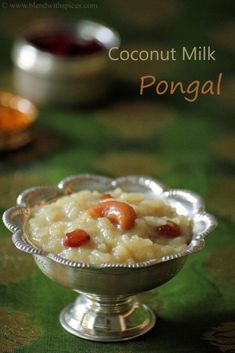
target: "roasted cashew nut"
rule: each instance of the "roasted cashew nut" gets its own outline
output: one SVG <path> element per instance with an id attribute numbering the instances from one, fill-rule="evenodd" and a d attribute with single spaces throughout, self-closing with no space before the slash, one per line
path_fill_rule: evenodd
<path id="1" fill-rule="evenodd" d="M 111 222 L 119 224 L 122 230 L 127 230 L 133 227 L 135 223 L 136 216 L 136 212 L 135 211 L 131 206 L 126 203 L 118 201 L 107 201 L 105 202 L 101 202 L 90 207 L 89 207 L 87 211 L 91 217 L 96 218 L 100 217 L 104 217 L 108 218 Z"/>

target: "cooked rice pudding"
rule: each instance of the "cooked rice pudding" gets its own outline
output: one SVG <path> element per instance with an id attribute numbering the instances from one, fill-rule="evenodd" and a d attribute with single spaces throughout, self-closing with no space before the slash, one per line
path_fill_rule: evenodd
<path id="1" fill-rule="evenodd" d="M 85 190 L 62 197 L 53 202 L 35 207 L 27 225 L 27 233 L 30 241 L 37 247 L 51 253 L 57 254 L 64 258 L 85 263 L 98 264 L 107 263 L 120 264 L 141 262 L 152 259 L 159 259 L 164 256 L 174 254 L 184 250 L 190 241 L 192 232 L 191 220 L 185 216 L 177 214 L 175 209 L 169 206 L 165 198 L 139 193 L 131 193 L 123 192 L 120 188 L 103 194 L 96 191 Z"/>

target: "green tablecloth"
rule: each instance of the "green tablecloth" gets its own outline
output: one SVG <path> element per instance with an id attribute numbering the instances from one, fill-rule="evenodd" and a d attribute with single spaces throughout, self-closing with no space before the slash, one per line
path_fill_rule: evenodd
<path id="1" fill-rule="evenodd" d="M 34 143 L 16 152 L 2 153 L 0 157 L 0 208 L 2 212 L 14 204 L 17 194 L 29 186 L 41 184 L 54 184 L 69 175 L 89 172 L 115 176 L 133 174 L 145 174 L 153 176 L 171 187 L 191 189 L 205 198 L 207 209 L 217 217 L 220 226 L 207 240 L 205 249 L 200 253 L 190 256 L 184 268 L 173 280 L 161 287 L 142 295 L 142 300 L 157 312 L 158 318 L 156 326 L 147 334 L 137 339 L 124 343 L 105 344 L 86 341 L 70 335 L 61 328 L 58 318 L 61 309 L 75 298 L 75 294 L 51 281 L 37 269 L 31 257 L 16 250 L 11 242 L 10 234 L 1 223 L 0 244 L 0 353 L 12 352 L 57 353 L 93 353 L 97 352 L 122 353 L 156 353 L 198 353 L 235 352 L 235 265 L 234 208 L 233 199 L 235 192 L 234 163 L 235 141 L 232 90 L 235 81 L 232 75 L 233 31 L 227 2 L 214 1 L 211 9 L 208 1 L 191 2 L 171 0 L 164 4 L 145 2 L 141 6 L 131 1 L 126 4 L 124 19 L 120 7 L 116 1 L 103 1 L 96 10 L 83 9 L 74 11 L 50 10 L 49 14 L 84 17 L 91 17 L 108 22 L 119 29 L 128 46 L 138 45 L 145 48 L 147 38 L 157 45 L 160 38 L 167 46 L 186 44 L 195 45 L 203 42 L 217 46 L 219 60 L 214 64 L 167 64 L 157 67 L 152 64 L 126 65 L 116 64 L 118 82 L 115 95 L 101 105 L 85 109 L 41 108 Z M 193 104 L 183 101 L 181 97 L 160 98 L 156 96 L 138 97 L 136 77 L 143 73 L 160 72 L 162 79 L 165 75 L 186 80 L 209 77 L 219 72 L 225 73 L 221 97 L 202 97 Z M 10 88 L 10 75 L 11 68 L 9 58 L 12 39 L 23 22 L 46 14 L 41 10 L 36 13 L 28 9 L 13 10 L 9 8 L 1 12 L 1 59 L 2 67 L 1 88 Z M 156 6 L 154 12 L 150 6 Z"/>

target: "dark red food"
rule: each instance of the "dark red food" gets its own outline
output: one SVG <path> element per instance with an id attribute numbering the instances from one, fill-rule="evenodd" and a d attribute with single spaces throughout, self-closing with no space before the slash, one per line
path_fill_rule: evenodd
<path id="1" fill-rule="evenodd" d="M 181 235 L 182 233 L 182 231 L 179 225 L 172 221 L 168 221 L 166 224 L 162 225 L 156 227 L 156 230 L 159 235 L 165 236 L 171 238 L 177 237 Z"/>
<path id="2" fill-rule="evenodd" d="M 80 56 L 93 54 L 105 50 L 104 46 L 98 41 L 95 38 L 86 40 L 82 40 L 75 37 L 72 33 L 60 31 L 49 33 L 36 34 L 26 39 L 36 47 L 40 49 L 48 52 L 55 55 L 62 56 Z"/>
<path id="3" fill-rule="evenodd" d="M 105 194 L 100 195 L 99 199 L 102 200 L 112 198 L 112 195 L 107 193 Z"/>
<path id="4" fill-rule="evenodd" d="M 79 247 L 89 242 L 90 238 L 90 237 L 84 230 L 80 229 L 76 229 L 76 230 L 66 234 L 63 242 L 64 246 L 69 247 Z"/>

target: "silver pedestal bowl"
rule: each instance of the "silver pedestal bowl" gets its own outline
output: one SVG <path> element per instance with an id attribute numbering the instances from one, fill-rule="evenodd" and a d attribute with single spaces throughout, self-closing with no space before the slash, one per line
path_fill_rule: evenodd
<path id="1" fill-rule="evenodd" d="M 154 326 L 156 319 L 155 314 L 145 305 L 140 303 L 134 295 L 158 287 L 172 278 L 180 271 L 184 264 L 188 255 L 200 251 L 204 246 L 204 237 L 215 228 L 217 223 L 214 217 L 205 212 L 204 205 L 200 197 L 190 191 L 182 190 L 171 190 L 152 178 L 141 176 L 133 176 L 123 177 L 113 180 L 102 176 L 90 175 L 79 175 L 67 178 L 59 183 L 57 187 L 49 186 L 41 186 L 28 189 L 18 196 L 17 206 L 7 210 L 3 216 L 4 225 L 13 233 L 12 239 L 15 245 L 19 250 L 32 254 L 37 265 L 44 274 L 61 285 L 68 287 L 79 293 L 77 300 L 62 311 L 60 315 L 60 321 L 63 327 L 72 334 L 89 340 L 106 342 L 127 340 L 141 335 L 148 331 Z M 152 260 L 140 263 L 130 264 L 110 264 L 106 263 L 101 265 L 86 264 L 67 260 L 55 254 L 45 252 L 31 244 L 28 238 L 25 226 L 30 216 L 32 207 L 43 202 L 50 202 L 62 196 L 86 189 L 104 192 L 118 187 L 127 192 L 141 192 L 164 196 L 172 207 L 176 208 L 177 213 L 186 215 L 192 219 L 193 225 L 193 232 L 191 241 L 186 250 L 177 254 L 163 257 L 159 260 Z"/>

